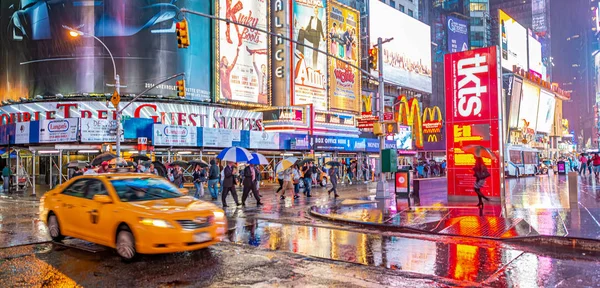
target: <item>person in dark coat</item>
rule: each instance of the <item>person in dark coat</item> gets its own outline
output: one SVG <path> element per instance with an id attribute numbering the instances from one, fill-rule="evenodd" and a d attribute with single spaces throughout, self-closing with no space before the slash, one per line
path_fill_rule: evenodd
<path id="1" fill-rule="evenodd" d="M 173 172 L 173 179 L 174 177 L 173 183 L 179 188 L 183 188 L 184 181 L 182 168 L 179 166 L 175 166 L 175 168 Z"/>
<path id="2" fill-rule="evenodd" d="M 226 198 L 229 192 L 231 192 L 234 200 L 236 204 L 236 206 L 240 206 L 235 188 L 235 174 L 232 162 L 228 162 L 224 169 L 224 177 L 223 184 L 222 201 L 223 207 L 229 207 L 226 203 Z"/>
<path id="3" fill-rule="evenodd" d="M 250 191 L 252 191 L 254 197 L 257 201 L 257 206 L 262 205 L 256 189 L 256 184 L 258 180 L 258 176 L 255 169 L 254 164 L 250 164 L 245 167 L 244 172 L 243 184 L 242 205 L 243 206 L 247 205 L 245 203 L 248 197 Z"/>
<path id="4" fill-rule="evenodd" d="M 484 205 L 482 199 L 489 201 L 489 198 L 482 194 L 481 189 L 485 184 L 485 179 L 489 177 L 490 174 L 481 157 L 475 156 L 476 162 L 474 168 L 473 166 L 474 176 L 476 179 L 474 187 L 474 191 L 476 192 L 479 201 L 477 206 L 482 209 Z"/>
<path id="5" fill-rule="evenodd" d="M 333 167 L 331 167 L 328 172 L 329 177 L 330 175 L 330 180 L 332 184 L 332 188 L 328 191 L 329 196 L 332 193 L 330 192 L 334 192 L 334 197 L 336 198 L 340 196 L 337 193 L 337 183 L 338 179 L 337 172 L 337 168 Z"/>
<path id="6" fill-rule="evenodd" d="M 213 201 L 217 199 L 218 195 L 217 183 L 218 184 L 219 183 L 220 173 L 219 167 L 217 166 L 216 162 L 213 158 L 210 162 L 209 174 L 208 181 L 208 188 L 211 195 Z"/>

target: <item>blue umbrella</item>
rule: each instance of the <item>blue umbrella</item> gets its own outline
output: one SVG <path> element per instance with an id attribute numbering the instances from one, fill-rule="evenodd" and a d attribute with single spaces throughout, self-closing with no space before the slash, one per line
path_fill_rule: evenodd
<path id="1" fill-rule="evenodd" d="M 232 147 L 222 150 L 217 156 L 217 158 L 226 161 L 239 163 L 240 162 L 247 162 L 254 158 L 253 157 L 249 151 L 243 148 L 239 147 Z"/>
<path id="2" fill-rule="evenodd" d="M 251 153 L 251 154 L 253 158 L 248 162 L 249 164 L 260 165 L 265 165 L 269 164 L 269 162 L 264 155 L 257 153 Z"/>

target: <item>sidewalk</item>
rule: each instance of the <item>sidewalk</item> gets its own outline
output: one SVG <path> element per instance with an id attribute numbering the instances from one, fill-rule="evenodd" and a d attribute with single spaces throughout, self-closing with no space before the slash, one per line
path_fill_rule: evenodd
<path id="1" fill-rule="evenodd" d="M 569 203 L 566 176 L 555 176 L 551 181 L 548 176 L 507 179 L 506 200 L 504 206 L 499 202 L 487 203 L 482 212 L 475 206 L 476 202 L 470 203 L 450 203 L 442 197 L 445 192 L 437 192 L 433 193 L 421 192 L 421 203 L 430 203 L 426 206 L 408 207 L 407 199 L 392 199 L 376 201 L 372 196 L 347 199 L 325 206 L 312 206 L 311 215 L 326 219 L 407 232 L 428 233 L 499 239 L 547 236 L 600 240 L 600 183 L 591 178 L 580 178 L 578 203 L 574 204 Z"/>

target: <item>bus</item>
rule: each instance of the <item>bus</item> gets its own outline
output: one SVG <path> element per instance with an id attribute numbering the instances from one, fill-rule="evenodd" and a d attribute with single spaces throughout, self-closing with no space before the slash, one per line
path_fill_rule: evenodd
<path id="1" fill-rule="evenodd" d="M 539 157 L 539 151 L 535 149 L 519 145 L 509 145 L 506 149 L 507 160 L 506 167 L 506 176 L 518 177 L 528 175 L 535 175 L 538 173 Z"/>

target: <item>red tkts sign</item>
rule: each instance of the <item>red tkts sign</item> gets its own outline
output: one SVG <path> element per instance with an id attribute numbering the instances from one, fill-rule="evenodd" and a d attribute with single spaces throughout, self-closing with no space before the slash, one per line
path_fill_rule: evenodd
<path id="1" fill-rule="evenodd" d="M 445 55 L 445 70 L 447 146 L 448 151 L 447 155 L 448 191 L 448 196 L 476 196 L 473 188 L 475 180 L 472 169 L 475 163 L 474 156 L 463 152 L 461 148 L 470 145 L 480 145 L 491 149 L 496 154 L 497 160 L 485 158 L 483 159 L 491 174 L 482 190 L 485 195 L 499 197 L 504 186 L 501 179 L 501 173 L 503 173 L 503 155 L 502 114 L 500 68 L 497 47 L 489 47 L 479 49 L 449 54 Z"/>

